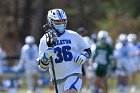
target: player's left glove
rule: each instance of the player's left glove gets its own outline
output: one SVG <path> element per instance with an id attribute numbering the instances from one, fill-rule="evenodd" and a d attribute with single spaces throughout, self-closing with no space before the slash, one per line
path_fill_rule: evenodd
<path id="1" fill-rule="evenodd" d="M 87 58 L 83 55 L 78 55 L 75 59 L 74 57 L 74 61 L 79 64 L 82 64 L 86 62 Z"/>
<path id="2" fill-rule="evenodd" d="M 75 62 L 81 65 L 82 64 L 84 64 L 87 60 L 88 62 L 89 56 L 90 55 L 86 52 L 81 53 L 83 54 L 77 56 L 77 57 L 74 58 L 74 62 Z"/>

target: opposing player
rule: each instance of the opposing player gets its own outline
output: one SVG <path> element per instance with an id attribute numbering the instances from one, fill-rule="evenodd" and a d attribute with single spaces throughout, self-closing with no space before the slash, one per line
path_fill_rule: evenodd
<path id="1" fill-rule="evenodd" d="M 35 89 L 36 86 L 37 88 L 37 80 L 38 76 L 37 73 L 38 75 L 37 68 L 38 70 L 38 65 L 36 61 L 36 60 L 38 56 L 38 48 L 36 44 L 35 45 L 35 40 L 33 36 L 27 36 L 25 39 L 25 46 L 24 44 L 21 50 L 21 54 L 20 59 L 18 66 L 19 70 L 22 66 L 23 67 L 25 68 L 26 81 L 28 90 L 27 89 L 27 93 L 33 93 L 34 89 Z"/>
<path id="2" fill-rule="evenodd" d="M 93 59 L 94 64 L 93 65 L 95 72 L 94 82 L 95 84 L 95 93 L 99 93 L 99 89 L 100 89 L 104 92 L 102 93 L 108 93 L 108 88 L 107 77 L 106 77 L 107 75 L 108 67 L 111 61 L 112 53 L 113 55 L 113 50 L 111 46 L 109 45 L 107 41 L 106 42 L 107 37 L 106 33 L 103 31 L 99 32 L 98 33 L 98 40 L 96 46 L 95 53 Z"/>
<path id="3" fill-rule="evenodd" d="M 54 66 L 55 73 L 57 84 L 58 89 L 58 93 L 80 93 L 80 91 L 82 84 L 82 73 L 81 68 L 83 63 L 87 61 L 90 57 L 91 54 L 90 47 L 86 41 L 77 33 L 73 31 L 69 30 L 66 29 L 67 19 L 67 17 L 65 13 L 62 9 L 53 9 L 48 11 L 47 20 L 48 20 L 48 24 L 50 28 L 42 38 L 41 38 L 39 46 L 39 58 L 37 59 L 39 63 L 39 68 L 42 70 L 46 70 L 49 66 L 49 71 L 52 79 L 54 79 L 54 78 L 51 66 L 52 62 L 50 62 L 50 57 L 52 57 Z M 54 37 L 58 39 L 57 40 L 55 39 L 54 38 Z"/>

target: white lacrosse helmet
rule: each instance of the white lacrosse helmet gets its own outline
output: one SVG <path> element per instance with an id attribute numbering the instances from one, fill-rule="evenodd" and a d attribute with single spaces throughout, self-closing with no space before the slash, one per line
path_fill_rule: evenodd
<path id="1" fill-rule="evenodd" d="M 120 34 L 118 38 L 118 41 L 122 43 L 126 43 L 127 41 L 127 35 L 125 34 Z"/>
<path id="2" fill-rule="evenodd" d="M 107 31 L 105 30 L 100 30 L 98 33 L 98 40 L 105 39 L 109 36 Z"/>
<path id="3" fill-rule="evenodd" d="M 137 38 L 136 34 L 129 34 L 127 37 L 128 42 L 135 43 L 137 39 Z"/>
<path id="4" fill-rule="evenodd" d="M 54 30 L 59 33 L 64 33 L 64 32 L 66 28 L 67 21 L 67 17 L 65 13 L 62 9 L 51 9 L 53 10 L 49 10 L 48 13 L 47 18 L 49 26 Z"/>
<path id="5" fill-rule="evenodd" d="M 25 39 L 25 43 L 28 44 L 34 44 L 35 40 L 33 36 L 27 36 Z"/>

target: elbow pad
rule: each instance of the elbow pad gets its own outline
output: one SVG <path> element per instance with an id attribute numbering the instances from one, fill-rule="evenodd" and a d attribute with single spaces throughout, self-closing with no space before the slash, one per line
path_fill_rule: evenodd
<path id="1" fill-rule="evenodd" d="M 80 54 L 84 55 L 88 60 L 91 56 L 91 49 L 89 48 L 87 49 L 86 49 Z"/>

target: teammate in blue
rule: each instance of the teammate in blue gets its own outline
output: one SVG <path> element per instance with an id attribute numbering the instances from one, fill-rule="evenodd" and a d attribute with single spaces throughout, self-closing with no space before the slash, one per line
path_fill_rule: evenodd
<path id="1" fill-rule="evenodd" d="M 137 43 L 137 35 L 133 33 L 131 33 L 127 35 L 128 44 L 130 48 L 131 52 L 130 56 L 131 54 L 131 56 L 129 60 L 130 62 L 131 68 L 130 83 L 129 83 L 131 87 L 130 91 L 133 93 L 135 93 L 137 88 L 136 89 L 136 84 L 138 71 L 139 63 L 138 52 L 139 50 L 136 45 Z"/>
<path id="2" fill-rule="evenodd" d="M 132 69 L 131 64 L 131 59 L 132 51 L 134 51 L 129 45 L 127 39 L 127 35 L 122 33 L 122 34 L 119 35 L 117 42 L 115 46 L 114 52 L 114 56 L 116 60 L 116 64 L 117 68 L 116 72 L 117 80 L 118 85 L 117 86 L 118 92 L 123 92 L 127 93 L 129 90 L 128 91 L 129 87 L 128 89 L 129 80 L 129 76 L 130 76 L 132 71 L 130 70 Z"/>
<path id="3" fill-rule="evenodd" d="M 65 13 L 62 9 L 51 9 L 53 10 L 49 10 L 48 13 L 47 18 L 50 29 L 46 31 L 46 34 L 40 39 L 39 50 L 39 57 L 37 60 L 39 63 L 39 68 L 45 71 L 49 66 L 49 70 L 51 78 L 54 79 L 53 73 L 51 68 L 52 62 L 50 62 L 50 57 L 52 57 L 54 66 L 55 73 L 57 84 L 58 89 L 58 93 L 79 93 L 82 85 L 82 81 L 81 76 L 82 78 L 82 73 L 81 68 L 83 63 L 87 61 L 90 57 L 91 56 L 91 52 L 89 44 L 77 33 L 73 31 L 69 30 L 66 29 L 67 19 L 67 17 Z M 58 39 L 53 39 L 56 38 Z"/>
<path id="4" fill-rule="evenodd" d="M 25 46 L 24 44 L 21 50 L 21 53 L 19 63 L 17 67 L 17 70 L 19 70 L 23 67 L 25 68 L 25 72 L 27 87 L 27 93 L 33 93 L 34 89 L 36 90 L 34 91 L 37 91 L 37 87 L 38 71 L 38 65 L 36 61 L 36 59 L 38 56 L 38 47 L 35 43 L 35 38 L 32 36 L 27 36 L 25 39 Z"/>

